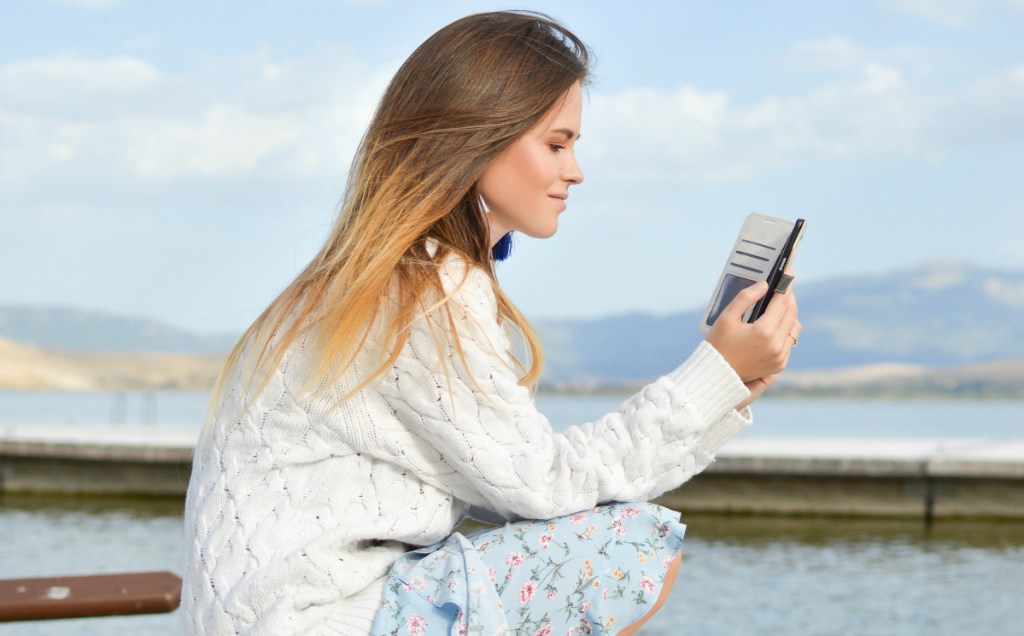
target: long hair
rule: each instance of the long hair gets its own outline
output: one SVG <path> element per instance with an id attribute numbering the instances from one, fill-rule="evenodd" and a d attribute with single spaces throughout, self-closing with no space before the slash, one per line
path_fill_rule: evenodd
<path id="1" fill-rule="evenodd" d="M 257 395 L 294 341 L 313 328 L 316 348 L 315 361 L 306 388 L 327 386 L 349 368 L 373 337 L 382 352 L 378 366 L 342 399 L 367 386 L 393 364 L 408 339 L 408 327 L 428 312 L 426 298 L 433 298 L 430 309 L 448 310 L 437 264 L 453 252 L 490 275 L 502 325 L 513 334 L 517 329 L 528 352 L 529 368 L 516 358 L 523 385 L 536 386 L 544 358 L 538 334 L 497 285 L 488 238 L 488 228 L 476 184 L 489 164 L 552 109 L 574 84 L 588 82 L 589 50 L 579 38 L 547 16 L 530 12 L 493 12 L 467 16 L 439 30 L 414 51 L 390 82 L 353 160 L 339 217 L 323 247 L 307 266 L 261 314 L 230 352 L 216 384 L 210 410 L 217 404 L 227 374 L 245 357 L 250 383 L 258 384 Z M 427 238 L 436 241 L 436 254 L 428 254 Z M 450 312 L 445 321 L 455 328 Z"/>

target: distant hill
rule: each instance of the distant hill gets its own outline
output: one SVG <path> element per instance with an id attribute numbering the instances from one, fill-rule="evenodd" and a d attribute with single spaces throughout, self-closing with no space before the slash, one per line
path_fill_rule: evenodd
<path id="1" fill-rule="evenodd" d="M 1016 399 L 1024 398 L 1024 359 L 951 367 L 936 368 L 913 365 L 881 364 L 822 371 L 787 371 L 770 391 L 777 396 L 791 395 L 803 397 L 900 398 L 925 396 Z"/>
<path id="2" fill-rule="evenodd" d="M 208 390 L 213 386 L 222 363 L 223 356 L 217 354 L 141 353 L 91 353 L 52 351 L 0 338 L 0 389 L 39 389 L 84 391 L 101 390 Z"/>
<path id="3" fill-rule="evenodd" d="M 983 269 L 960 263 L 932 263 L 893 273 L 797 285 L 804 332 L 789 367 L 794 370 L 831 369 L 886 363 L 947 367 L 1024 358 L 1024 272 Z M 658 317 L 646 314 L 629 314 L 593 320 L 535 321 L 547 351 L 545 381 L 551 385 L 626 382 L 648 379 L 676 366 L 702 337 L 697 329 L 701 310 Z"/>
<path id="4" fill-rule="evenodd" d="M 48 349 L 57 349 L 69 352 L 108 352 L 153 351 L 183 353 L 227 353 L 240 334 L 199 335 L 147 318 L 129 317 L 103 312 L 56 306 L 9 306 L 0 306 L 0 337 Z"/>
<path id="5" fill-rule="evenodd" d="M 797 366 L 801 368 L 828 368 L 884 362 L 895 362 L 937 366 L 960 365 L 1024 358 L 1024 272 L 986 269 L 953 262 L 936 262 L 889 274 L 833 280 L 803 287 L 798 291 L 802 320 L 805 325 Z"/>
<path id="6" fill-rule="evenodd" d="M 992 363 L 1024 360 L 1024 272 L 986 269 L 961 263 L 935 262 L 891 273 L 847 278 L 797 285 L 804 332 L 789 367 L 795 380 L 800 372 L 827 372 L 823 375 L 803 376 L 806 382 L 789 384 L 793 391 L 836 391 L 837 383 L 850 382 L 849 367 L 901 370 L 884 376 L 885 386 L 896 386 L 899 375 L 931 390 L 943 386 L 976 387 L 993 385 L 1006 369 Z M 637 385 L 677 366 L 702 338 L 698 326 L 700 310 L 663 316 L 635 313 L 588 320 L 535 320 L 547 351 L 543 386 L 555 389 L 602 389 Z M 89 352 L 163 352 L 179 354 L 213 354 L 204 364 L 228 351 L 238 335 L 201 336 L 151 320 L 65 308 L 0 306 L 0 337 L 44 351 L 56 365 L 65 355 Z M 1010 369 L 1010 392 L 1024 383 L 1019 373 Z M 932 372 L 948 374 L 945 380 L 929 376 Z M 962 367 L 974 367 L 966 376 L 958 374 Z M 860 388 L 873 392 L 869 382 Z M 127 364 L 122 358 L 114 366 Z"/>

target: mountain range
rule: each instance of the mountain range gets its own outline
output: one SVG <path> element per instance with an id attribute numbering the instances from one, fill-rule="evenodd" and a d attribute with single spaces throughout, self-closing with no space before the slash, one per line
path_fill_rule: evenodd
<path id="1" fill-rule="evenodd" d="M 957 366 L 1006 360 L 1024 360 L 1024 271 L 993 270 L 954 262 L 933 262 L 890 273 L 836 279 L 796 285 L 804 334 L 789 363 L 792 370 L 827 370 L 885 363 L 893 363 L 940 367 Z M 556 383 L 614 379 L 628 383 L 657 375 L 677 365 L 702 337 L 697 329 L 702 309 L 660 317 L 638 313 L 591 320 L 536 321 L 547 349 L 547 380 Z"/>
<path id="2" fill-rule="evenodd" d="M 1024 361 L 1024 271 L 989 269 L 956 262 L 932 262 L 893 272 L 798 284 L 797 290 L 804 332 L 789 364 L 793 378 L 808 386 L 850 377 L 848 368 L 874 368 L 873 378 L 916 378 L 920 386 L 925 369 L 948 373 L 951 368 L 970 367 L 984 379 L 1001 374 L 999 363 Z M 697 327 L 701 310 L 659 316 L 635 312 L 596 319 L 533 321 L 545 344 L 546 360 L 543 384 L 549 388 L 588 389 L 635 385 L 677 366 L 702 338 Z M 155 352 L 209 356 L 226 353 L 239 334 L 200 335 L 152 320 L 70 308 L 31 306 L 0 306 L 0 337 L 42 351 L 80 356 L 97 353 Z"/>

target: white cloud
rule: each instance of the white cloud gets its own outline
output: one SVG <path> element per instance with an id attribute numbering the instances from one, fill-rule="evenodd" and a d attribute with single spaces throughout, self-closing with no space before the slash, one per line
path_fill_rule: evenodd
<path id="1" fill-rule="evenodd" d="M 673 90 L 637 89 L 593 96 L 583 124 L 593 168 L 607 171 L 601 178 L 640 182 L 677 181 L 717 182 L 748 179 L 788 166 L 838 159 L 896 156 L 933 163 L 961 150 L 1022 139 L 1024 132 L 1024 67 L 999 71 L 971 84 L 934 86 L 916 72 L 906 73 L 899 62 L 915 67 L 919 61 L 903 50 L 893 59 L 862 48 L 843 38 L 832 38 L 795 45 L 786 59 L 794 70 L 813 76 L 814 84 L 785 94 L 771 95 L 746 103 L 737 103 L 723 92 L 684 86 Z"/>
<path id="2" fill-rule="evenodd" d="M 237 179 L 258 190 L 268 179 L 307 179 L 338 184 L 390 72 L 367 69 L 342 51 L 320 51 L 306 59 L 283 59 L 263 52 L 242 58 L 210 59 L 191 71 L 168 73 L 139 57 L 88 58 L 71 53 L 14 62 L 0 67 L 0 182 L 8 191 L 45 199 L 54 184 L 88 186 L 94 192 L 117 192 L 128 181 L 139 187 L 186 189 L 197 180 Z M 736 182 L 791 166 L 851 157 L 901 156 L 933 161 L 972 145 L 1004 142 L 1024 135 L 1024 67 L 1004 70 L 967 86 L 936 89 L 925 85 L 897 61 L 838 37 L 796 44 L 785 58 L 786 64 L 813 80 L 813 84 L 740 104 L 723 91 L 687 86 L 665 89 L 637 87 L 615 93 L 594 92 L 584 115 L 585 168 L 603 172 L 600 180 L 621 183 Z"/>
<path id="3" fill-rule="evenodd" d="M 0 106 L 8 111 L 53 115 L 72 116 L 98 109 L 114 114 L 119 101 L 147 93 L 161 83 L 161 73 L 151 65 L 137 58 L 121 57 L 98 59 L 85 59 L 69 52 L 48 58 L 40 58 L 10 63 L 0 68 Z"/>
<path id="4" fill-rule="evenodd" d="M 71 54 L 12 63 L 0 68 L 0 182 L 26 190 L 48 182 L 69 180 L 115 183 L 128 179 L 168 182 L 178 179 L 276 175 L 310 177 L 335 177 L 347 162 L 383 86 L 383 78 L 354 64 L 343 54 L 320 51 L 315 64 L 307 60 L 272 61 L 263 54 L 242 60 L 220 61 L 186 74 L 164 74 L 143 60 L 130 57 L 87 59 Z"/>

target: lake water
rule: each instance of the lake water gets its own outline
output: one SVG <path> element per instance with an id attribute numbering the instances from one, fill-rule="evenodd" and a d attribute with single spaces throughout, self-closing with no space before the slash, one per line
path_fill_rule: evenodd
<path id="1" fill-rule="evenodd" d="M 655 616 L 643 633 L 650 636 L 705 635 L 838 635 L 948 636 L 1018 634 L 1024 624 L 1020 587 L 1024 580 L 1024 523 L 941 521 L 929 527 L 918 521 L 704 516 L 688 515 L 683 567 L 666 609 Z M 181 500 L 81 499 L 5 496 L 0 507 L 0 575 L 8 577 L 166 569 L 180 573 L 183 547 L 180 524 Z M 178 612 L 164 615 L 82 619 L 0 625 L 0 635 L 162 635 L 176 633 Z"/>
<path id="2" fill-rule="evenodd" d="M 1024 401 L 918 400 L 888 401 L 772 399 L 765 398 L 754 404 L 755 424 L 743 435 L 775 437 L 856 437 L 893 438 L 908 437 L 1016 439 L 1024 438 Z M 147 424 L 173 426 L 197 426 L 202 420 L 208 397 L 207 393 L 169 392 L 106 392 L 84 393 L 36 391 L 0 391 L 0 424 Z M 593 419 L 615 408 L 625 395 L 540 395 L 537 400 L 539 409 L 548 416 L 556 430 Z"/>
<path id="3" fill-rule="evenodd" d="M 684 634 L 743 635 L 962 635 L 1021 633 L 1024 617 L 1021 588 L 1024 583 L 1024 522 L 939 521 L 929 527 L 920 521 L 683 515 L 688 526 L 683 568 L 668 605 L 642 633 L 655 636 Z M 181 499 L 72 498 L 0 495 L 0 578 L 160 569 L 182 572 Z M 755 406 L 755 426 L 744 435 L 771 436 L 946 437 L 1024 438 L 1024 402 L 889 402 L 762 400 Z M 205 394 L 158 393 L 88 394 L 0 392 L 0 424 L 55 423 L 151 424 L 155 426 L 196 426 L 205 408 Z M 167 615 L 87 619 L 0 625 L 0 635 L 159 635 L 176 633 L 176 613 Z M 539 405 L 557 428 L 591 419 L 617 405 L 622 396 L 540 396 Z"/>

